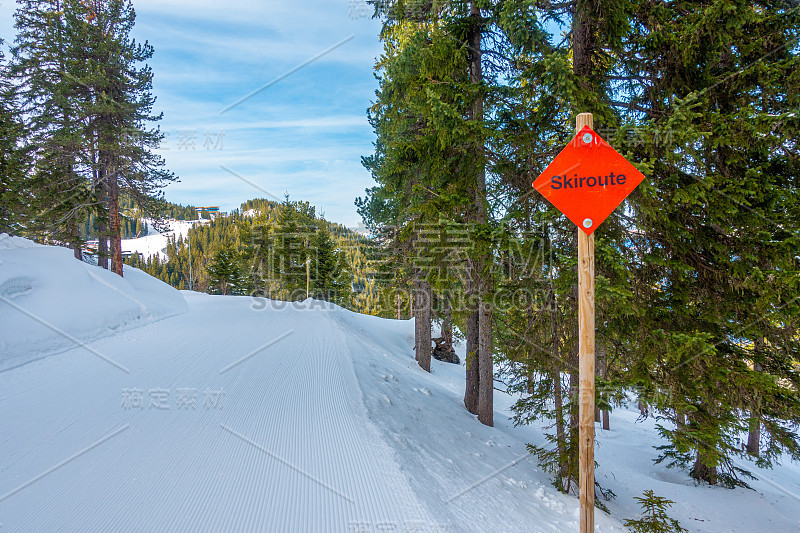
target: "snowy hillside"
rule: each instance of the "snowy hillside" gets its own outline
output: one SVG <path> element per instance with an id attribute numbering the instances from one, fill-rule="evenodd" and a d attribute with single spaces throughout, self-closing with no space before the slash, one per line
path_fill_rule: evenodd
<path id="1" fill-rule="evenodd" d="M 170 286 L 132 267 L 126 267 L 124 279 L 106 270 L 75 260 L 72 251 L 65 248 L 39 245 L 27 240 L 2 234 L 0 238 L 0 322 L 2 329 L 0 340 L 0 371 L 20 365 L 58 351 L 73 348 L 81 343 L 185 312 L 187 307 L 182 295 Z"/>
<path id="2" fill-rule="evenodd" d="M 146 219 L 145 221 L 148 231 L 146 236 L 133 239 L 122 239 L 122 248 L 123 252 L 141 253 L 144 259 L 154 255 L 158 255 L 160 260 L 166 261 L 167 257 L 164 251 L 167 245 L 168 239 L 181 237 L 185 240 L 191 227 L 197 224 L 207 224 L 208 220 L 195 220 L 191 221 L 179 220 L 170 220 L 166 222 L 167 227 L 161 232 L 155 231 L 152 225 L 152 222 Z"/>
<path id="3" fill-rule="evenodd" d="M 540 425 L 514 428 L 506 416 L 514 399 L 498 392 L 494 428 L 485 427 L 463 409 L 464 367 L 433 361 L 430 375 L 418 368 L 412 351 L 413 323 L 363 316 L 314 300 L 294 304 L 242 297 L 227 297 L 175 291 L 131 268 L 123 279 L 72 259 L 68 251 L 6 238 L 0 252 L 0 319 L 4 343 L 13 338 L 13 350 L 3 349 L 0 361 L 31 362 L 0 373 L 0 523 L 3 531 L 402 531 L 551 532 L 578 531 L 578 499 L 558 493 L 525 448 L 526 443 L 544 444 Z M 775 471 L 759 472 L 754 491 L 693 485 L 685 473 L 652 464 L 657 441 L 653 420 L 635 423 L 637 413 L 623 409 L 611 413 L 611 431 L 598 431 L 598 480 L 619 496 L 608 504 L 613 516 L 597 512 L 597 532 L 625 531 L 620 521 L 640 513 L 633 498 L 648 488 L 677 502 L 669 512 L 691 531 L 797 531 L 800 514 L 800 468 L 791 463 Z M 42 359 L 43 350 L 73 342 L 42 325 L 40 319 L 92 344 Z"/>

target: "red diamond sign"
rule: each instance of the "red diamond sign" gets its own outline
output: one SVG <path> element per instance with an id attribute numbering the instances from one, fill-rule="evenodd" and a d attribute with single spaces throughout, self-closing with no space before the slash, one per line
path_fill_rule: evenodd
<path id="1" fill-rule="evenodd" d="M 588 126 L 584 126 L 537 179 L 533 183 L 533 187 L 589 236 L 645 177 L 641 173 Z"/>

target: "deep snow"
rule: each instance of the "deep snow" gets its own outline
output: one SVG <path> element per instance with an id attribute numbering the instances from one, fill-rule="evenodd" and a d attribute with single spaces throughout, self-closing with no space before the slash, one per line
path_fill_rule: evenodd
<path id="1" fill-rule="evenodd" d="M 125 279 L 74 260 L 70 251 L 4 238 L 0 242 L 0 317 L 3 347 L 0 360 L 0 406 L 0 527 L 11 531 L 577 531 L 578 499 L 558 493 L 525 450 L 526 442 L 544 443 L 541 424 L 516 429 L 507 419 L 513 398 L 497 392 L 494 429 L 482 425 L 463 408 L 464 367 L 433 361 L 430 375 L 418 368 L 412 355 L 413 323 L 359 315 L 315 300 L 294 304 L 242 297 L 224 297 L 177 291 L 129 267 Z M 755 491 L 693 485 L 685 473 L 651 463 L 658 440 L 653 421 L 636 422 L 637 412 L 620 408 L 611 414 L 611 432 L 597 431 L 597 479 L 619 497 L 608 503 L 612 518 L 597 510 L 597 531 L 623 531 L 620 521 L 639 514 L 633 498 L 648 488 L 677 502 L 669 512 L 691 531 L 797 531 L 800 511 L 800 468 L 791 462 L 774 471 L 756 472 Z M 71 336 L 66 339 L 37 320 L 42 318 Z"/>
<path id="2" fill-rule="evenodd" d="M 62 247 L 38 245 L 26 239 L 0 234 L 0 322 L 2 329 L 0 340 L 0 371 L 18 366 L 53 353 L 76 347 L 84 342 L 185 312 L 187 308 L 185 300 L 179 291 L 137 269 L 126 267 L 124 279 L 106 270 L 75 260 L 72 251 Z"/>

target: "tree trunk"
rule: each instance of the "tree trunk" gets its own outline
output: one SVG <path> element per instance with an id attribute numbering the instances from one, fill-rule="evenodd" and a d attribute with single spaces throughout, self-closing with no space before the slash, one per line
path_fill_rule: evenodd
<path id="1" fill-rule="evenodd" d="M 569 424 L 569 437 L 566 457 L 566 464 L 562 465 L 562 469 L 566 468 L 567 474 L 567 482 L 564 487 L 567 492 L 570 492 L 572 483 L 577 489 L 578 483 L 578 453 L 580 440 L 579 429 L 579 374 L 576 366 L 570 373 L 569 399 L 570 403 L 569 408 L 570 419 Z"/>
<path id="2" fill-rule="evenodd" d="M 421 329 L 421 320 L 419 304 L 420 302 L 418 296 L 420 290 L 419 285 L 419 280 L 414 280 L 412 290 L 413 313 L 414 321 L 415 335 L 414 344 L 415 360 L 419 362 Z"/>
<path id="3" fill-rule="evenodd" d="M 714 444 L 710 445 L 699 439 L 695 444 L 696 460 L 690 472 L 690 476 L 699 481 L 703 481 L 713 485 L 718 484 L 718 475 L 716 466 L 710 465 L 707 461 L 706 453 L 715 454 Z M 687 414 L 687 423 L 694 427 L 702 427 L 702 422 L 703 418 L 702 409 L 697 411 Z"/>
<path id="4" fill-rule="evenodd" d="M 610 430 L 610 413 L 607 409 L 602 412 L 602 429 L 605 430 Z"/>
<path id="5" fill-rule="evenodd" d="M 397 320 L 401 320 L 401 306 L 402 302 L 401 297 L 399 292 L 398 292 L 396 297 L 397 311 Z"/>
<path id="6" fill-rule="evenodd" d="M 556 311 L 555 288 L 551 287 L 549 298 L 549 305 L 551 317 L 551 332 L 550 355 L 553 366 L 551 377 L 553 384 L 553 389 L 556 431 L 556 441 L 560 475 L 559 479 L 563 482 L 569 475 L 566 458 L 567 454 L 567 447 L 565 431 L 565 416 L 563 404 L 560 353 L 560 327 Z"/>
<path id="7" fill-rule="evenodd" d="M 98 240 L 98 266 L 105 269 L 109 269 L 109 260 L 108 240 L 107 236 L 108 228 L 107 224 L 103 223 L 98 223 L 98 231 L 99 235 Z"/>
<path id="8" fill-rule="evenodd" d="M 98 163 L 95 178 L 95 189 L 99 202 L 98 217 L 97 222 L 98 228 L 98 266 L 105 269 L 109 269 L 108 238 L 108 225 L 106 221 L 102 219 L 104 212 L 107 216 L 110 212 L 108 202 L 108 190 L 105 181 L 105 176 L 103 170 Z M 93 160 L 97 159 L 93 150 L 92 155 Z"/>
<path id="9" fill-rule="evenodd" d="M 466 408 L 471 414 L 478 414 L 479 382 L 479 368 L 480 364 L 478 354 L 478 325 L 479 319 L 477 310 L 472 310 L 469 314 L 466 321 L 466 382 L 464 403 Z"/>
<path id="10" fill-rule="evenodd" d="M 441 336 L 443 340 L 449 348 L 452 348 L 453 340 L 452 317 L 452 310 L 449 298 L 447 294 L 443 294 L 443 316 L 441 328 Z"/>
<path id="11" fill-rule="evenodd" d="M 111 271 L 123 277 L 123 265 L 121 243 L 121 233 L 119 203 L 119 189 L 116 175 L 112 172 L 108 172 L 108 179 L 109 205 L 111 263 Z"/>
<path id="12" fill-rule="evenodd" d="M 434 350 L 440 350 L 446 352 L 453 352 L 452 314 L 452 310 L 447 296 L 446 294 L 441 297 L 442 303 L 442 321 L 440 329 L 440 337 L 431 340 L 437 345 Z"/>
<path id="13" fill-rule="evenodd" d="M 749 428 L 748 440 L 746 448 L 748 453 L 754 457 L 759 457 L 760 453 L 761 415 L 760 417 L 760 397 L 756 396 L 753 399 L 753 404 L 750 411 Z M 760 355 L 763 350 L 763 339 L 757 339 L 754 344 L 755 351 Z M 753 368 L 754 372 L 759 372 L 763 369 L 759 363 L 754 363 Z"/>
<path id="14" fill-rule="evenodd" d="M 429 283 L 423 279 L 418 282 L 418 289 L 416 293 L 417 302 L 418 317 L 416 357 L 419 364 L 425 371 L 430 372 L 432 347 L 431 332 L 431 287 Z"/>
<path id="15" fill-rule="evenodd" d="M 567 456 L 567 447 L 565 431 L 565 422 L 562 393 L 561 373 L 560 368 L 555 368 L 552 373 L 551 378 L 553 380 L 554 394 L 555 421 L 556 425 L 556 435 L 560 474 L 560 478 L 562 482 L 569 477 L 568 463 L 565 459 Z"/>
<path id="16" fill-rule="evenodd" d="M 596 368 L 597 376 L 605 379 L 607 375 L 607 353 L 605 344 L 601 340 L 596 346 L 597 359 L 596 364 Z M 603 430 L 609 430 L 609 412 L 606 410 L 595 409 L 595 422 L 601 422 Z"/>
<path id="17" fill-rule="evenodd" d="M 478 416 L 480 421 L 488 426 L 493 426 L 493 375 L 492 352 L 492 315 L 491 302 L 488 296 L 489 290 L 489 269 L 491 258 L 479 247 L 471 270 L 472 294 L 476 296 L 478 318 L 477 322 L 478 336 L 477 354 L 478 364 Z M 482 64 L 482 28 L 481 14 L 477 2 L 472 1 L 470 5 L 470 26 L 468 32 L 469 70 L 470 82 L 475 85 L 483 85 Z M 474 220 L 479 225 L 487 224 L 488 219 L 486 200 L 485 146 L 482 138 L 477 138 L 475 148 L 475 154 L 478 161 L 473 198 Z M 479 95 L 472 104 L 471 120 L 477 124 L 482 126 L 484 111 L 483 95 Z"/>
<path id="18" fill-rule="evenodd" d="M 493 369 L 492 346 L 492 311 L 490 303 L 482 300 L 480 303 L 479 328 L 479 394 L 478 417 L 479 421 L 488 426 L 493 426 Z"/>
<path id="19" fill-rule="evenodd" d="M 649 410 L 647 405 L 643 400 L 642 402 L 641 397 L 638 401 L 638 408 L 640 412 L 640 417 L 645 418 L 647 418 L 649 414 Z"/>
<path id="20" fill-rule="evenodd" d="M 98 230 L 99 235 L 98 240 L 98 266 L 105 269 L 109 269 L 109 264 L 108 260 L 109 256 L 108 250 L 107 227 L 106 223 L 98 223 Z"/>
<path id="21" fill-rule="evenodd" d="M 760 425 L 761 427 L 760 419 L 756 411 L 751 411 L 751 417 L 749 423 L 750 425 L 746 449 L 749 454 L 755 457 L 759 457 L 760 449 L 759 450 L 760 434 Z"/>
<path id="22" fill-rule="evenodd" d="M 69 230 L 71 238 L 71 246 L 73 250 L 75 258 L 82 261 L 82 245 L 78 223 L 77 217 L 74 215 L 70 217 L 69 226 Z"/>
<path id="23" fill-rule="evenodd" d="M 691 475 L 695 480 L 704 481 L 712 485 L 718 484 L 717 467 L 709 466 L 703 461 L 702 457 L 698 454 L 694 465 L 691 471 Z"/>
<path id="24" fill-rule="evenodd" d="M 578 84 L 586 91 L 590 90 L 592 84 L 591 79 L 592 74 L 591 55 L 596 48 L 590 23 L 593 15 L 585 5 L 579 10 L 579 3 L 576 2 L 573 13 L 573 25 L 572 29 L 573 37 L 572 41 L 573 47 L 573 73 L 576 75 Z M 580 106 L 580 102 L 573 102 L 573 104 Z"/>

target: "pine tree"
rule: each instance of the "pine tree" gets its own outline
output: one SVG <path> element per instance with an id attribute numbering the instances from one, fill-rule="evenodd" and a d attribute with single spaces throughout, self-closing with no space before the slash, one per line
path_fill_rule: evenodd
<path id="1" fill-rule="evenodd" d="M 225 295 L 234 294 L 239 294 L 242 292 L 243 280 L 239 258 L 231 244 L 227 244 L 215 253 L 211 262 L 207 267 L 210 283 L 209 290 L 213 293 Z"/>
<path id="2" fill-rule="evenodd" d="M 151 93 L 152 71 L 138 65 L 152 55 L 150 44 L 137 44 L 130 36 L 135 17 L 131 3 L 120 0 L 23 0 L 15 13 L 15 23 L 18 33 L 12 52 L 11 73 L 15 79 L 30 135 L 30 145 L 36 147 L 34 172 L 28 188 L 35 200 L 33 220 L 27 231 L 31 234 L 69 244 L 79 259 L 82 245 L 81 225 L 92 210 L 100 230 L 100 265 L 107 265 L 106 238 L 111 235 L 112 269 L 122 275 L 121 237 L 125 223 L 120 217 L 120 193 L 132 199 L 148 213 L 153 213 L 161 187 L 174 177 L 162 169 L 163 161 L 151 152 L 163 136 L 158 130 L 148 129 L 147 123 L 160 118 L 151 114 L 154 99 Z"/>
<path id="3" fill-rule="evenodd" d="M 82 19 L 81 57 L 85 62 L 85 74 L 80 77 L 80 83 L 88 92 L 83 112 L 91 118 L 86 136 L 91 140 L 90 151 L 95 187 L 105 197 L 111 251 L 111 270 L 122 276 L 120 197 L 121 192 L 146 210 L 151 212 L 156 206 L 152 198 L 159 196 L 161 187 L 175 178 L 163 168 L 164 160 L 152 152 L 163 138 L 163 133 L 150 127 L 150 123 L 160 120 L 161 115 L 153 115 L 152 72 L 143 62 L 152 57 L 153 47 L 147 43 L 138 43 L 130 36 L 135 20 L 135 13 L 130 1 L 118 0 L 106 1 L 96 0 L 92 2 L 80 2 Z"/>
<path id="4" fill-rule="evenodd" d="M 29 172 L 31 163 L 30 150 L 26 143 L 24 126 L 19 119 L 18 107 L 15 87 L 10 81 L 10 77 L 2 50 L 0 50 L 0 233 L 17 234 L 24 228 L 30 215 L 30 206 L 34 200 L 30 186 Z M 0 47 L 4 44 L 0 38 Z"/>
<path id="5" fill-rule="evenodd" d="M 625 527 L 636 533 L 682 533 L 687 532 L 678 521 L 668 516 L 666 510 L 675 503 L 668 499 L 657 496 L 656 497 L 652 489 L 644 490 L 643 497 L 634 497 L 641 505 L 643 512 L 643 516 L 638 519 L 626 519 L 624 522 Z"/>
<path id="6" fill-rule="evenodd" d="M 307 261 L 311 260 L 311 244 L 315 237 L 317 228 L 314 218 L 314 208 L 306 202 L 290 202 L 288 196 L 281 207 L 276 220 L 271 246 L 272 250 L 271 266 L 274 279 L 279 281 L 281 288 L 281 296 L 289 300 L 303 300 L 306 296 L 306 283 Z"/>
<path id="7" fill-rule="evenodd" d="M 475 120 L 476 103 L 480 100 L 483 88 L 470 78 L 470 50 L 464 29 L 470 6 L 459 2 L 450 5 L 400 3 L 389 8 L 382 32 L 385 51 L 378 64 L 381 86 L 376 103 L 371 110 L 371 120 L 378 136 L 375 155 L 363 160 L 380 186 L 367 191 L 369 196 L 358 203 L 367 224 L 379 223 L 390 237 L 395 255 L 404 259 L 408 282 L 415 286 L 420 305 L 417 314 L 417 355 L 422 354 L 423 367 L 430 349 L 430 302 L 428 285 L 434 281 L 435 259 L 422 243 L 429 232 L 436 234 L 441 217 L 461 224 L 462 228 L 482 227 L 474 218 L 475 206 L 484 207 L 485 198 L 476 204 L 476 198 L 481 196 L 479 179 L 483 166 L 482 150 L 475 150 L 483 141 L 483 120 Z M 491 378 L 481 421 L 491 425 Z M 467 322 L 468 339 L 477 339 L 478 323 Z M 485 341 L 490 339 L 490 320 L 484 320 Z M 467 407 L 477 413 L 479 406 L 468 401 Z M 485 349 L 482 356 L 491 358 L 491 349 Z M 479 305 L 471 305 L 473 315 L 477 313 Z M 477 355 L 479 351 L 469 341 L 471 350 Z M 489 318 L 488 307 L 484 307 L 484 318 Z M 468 247 L 469 253 L 482 247 Z M 471 287 L 476 282 L 465 279 Z M 472 290 L 474 304 L 477 293 Z"/>
<path id="8" fill-rule="evenodd" d="M 635 158 L 646 161 L 653 179 L 635 194 L 635 221 L 640 237 L 636 294 L 644 301 L 642 329 L 651 332 L 636 339 L 631 351 L 642 356 L 631 367 L 633 376 L 642 384 L 646 400 L 676 424 L 674 428 L 661 426 L 662 435 L 669 440 L 660 458 L 671 465 L 691 465 L 691 476 L 710 483 L 740 484 L 743 471 L 731 462 L 733 456 L 749 457 L 739 446 L 738 435 L 751 429 L 747 412 L 757 411 L 764 448 L 757 462 L 768 466 L 784 451 L 799 458 L 800 444 L 792 429 L 800 421 L 797 328 L 800 324 L 800 307 L 794 296 L 797 290 L 798 173 L 798 159 L 792 155 L 798 143 L 800 77 L 797 45 L 800 10 L 779 2 L 738 3 L 706 1 L 672 3 L 668 5 L 636 4 L 630 49 L 626 51 L 626 76 L 637 80 L 638 88 L 629 90 L 629 119 L 642 118 L 638 143 L 630 145 Z"/>
<path id="9" fill-rule="evenodd" d="M 349 302 L 350 294 L 350 281 L 352 276 L 341 251 L 337 250 L 326 222 L 318 219 L 316 231 L 310 238 L 310 263 L 309 267 L 311 295 L 316 298 L 337 303 Z"/>
<path id="10" fill-rule="evenodd" d="M 90 190 L 84 178 L 80 175 L 81 153 L 80 123 L 85 117 L 80 114 L 78 99 L 82 89 L 76 81 L 76 72 L 83 67 L 76 49 L 79 32 L 75 15 L 76 3 L 71 0 L 22 0 L 14 15 L 17 34 L 12 51 L 11 73 L 17 84 L 22 105 L 21 110 L 27 118 L 31 145 L 36 147 L 34 177 L 29 185 L 36 202 L 32 206 L 35 213 L 29 231 L 57 241 L 66 243 L 74 250 L 76 258 L 80 258 L 82 243 L 80 238 L 79 223 L 93 202 Z"/>

